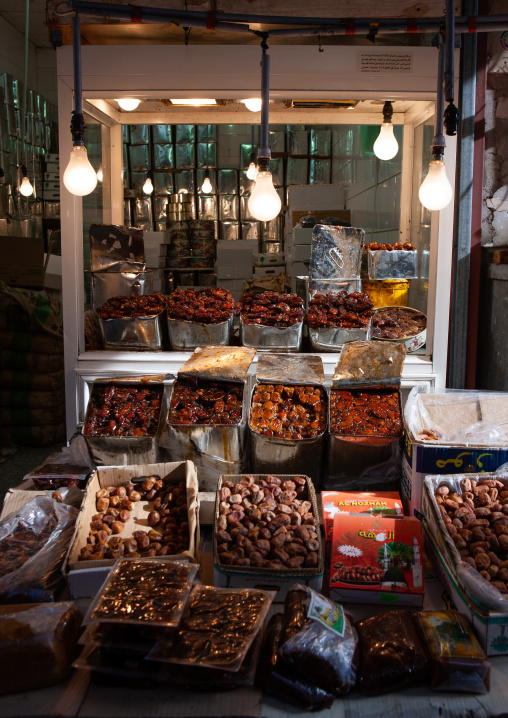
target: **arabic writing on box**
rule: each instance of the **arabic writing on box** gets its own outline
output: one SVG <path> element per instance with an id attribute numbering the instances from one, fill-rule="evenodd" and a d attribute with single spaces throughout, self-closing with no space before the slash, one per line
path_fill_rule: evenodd
<path id="1" fill-rule="evenodd" d="M 386 52 L 388 53 L 362 53 L 360 59 L 360 72 L 376 73 L 397 72 L 412 72 L 412 60 L 413 58 L 411 53 L 400 54 Z"/>

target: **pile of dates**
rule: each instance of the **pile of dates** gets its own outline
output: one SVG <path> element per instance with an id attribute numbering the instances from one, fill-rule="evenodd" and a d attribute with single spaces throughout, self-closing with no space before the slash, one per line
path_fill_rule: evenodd
<path id="1" fill-rule="evenodd" d="M 219 288 L 205 288 L 197 290 L 193 288 L 177 289 L 167 298 L 168 317 L 172 319 L 192 321 L 204 324 L 215 324 L 224 322 L 232 317 L 235 306 L 235 301 L 231 293 L 225 289 Z"/>
<path id="2" fill-rule="evenodd" d="M 11 532 L 5 534 L 6 528 L 2 529 L 3 536 L 0 541 L 0 578 L 17 570 L 44 547 L 59 523 L 56 516 L 53 512 L 49 517 L 44 519 L 44 524 L 36 524 L 32 529 L 29 524 L 34 520 L 31 515 L 21 515 Z"/>
<path id="3" fill-rule="evenodd" d="M 253 324 L 283 328 L 292 326 L 303 321 L 304 311 L 303 299 L 294 294 L 283 294 L 273 291 L 267 291 L 260 294 L 249 292 L 245 293 L 239 305 L 239 310 L 241 314 L 241 320 L 243 324 Z"/>
<path id="4" fill-rule="evenodd" d="M 501 594 L 508 594 L 508 488 L 501 481 L 494 479 L 476 480 L 465 478 L 461 481 L 461 493 L 454 493 L 444 484 L 435 490 L 435 498 L 447 530 L 460 554 L 462 560 L 478 571 L 483 577 L 499 590 Z"/>
<path id="5" fill-rule="evenodd" d="M 179 562 L 154 562 L 126 560 L 118 564 L 104 590 L 92 614 L 93 619 L 101 621 L 124 618 L 130 621 L 145 621 L 152 623 L 172 624 L 182 609 L 182 603 L 189 590 L 190 565 Z"/>
<path id="6" fill-rule="evenodd" d="M 243 384 L 231 382 L 222 382 L 189 378 L 175 381 L 171 398 L 168 422 L 172 424 L 234 425 L 239 423 L 242 417 L 243 395 Z"/>
<path id="7" fill-rule="evenodd" d="M 409 242 L 402 244 L 398 242 L 393 244 L 387 244 L 374 242 L 372 243 L 364 245 L 364 249 L 368 251 L 386 250 L 389 251 L 416 251 L 416 247 Z"/>
<path id="8" fill-rule="evenodd" d="M 252 430 L 264 436 L 278 438 L 298 440 L 317 437 L 325 431 L 327 423 L 327 399 L 324 390 L 320 387 L 309 385 L 285 385 L 257 384 L 253 394 L 250 415 L 250 426 Z"/>
<path id="9" fill-rule="evenodd" d="M 185 480 L 176 485 L 164 483 L 158 476 L 145 477 L 142 484 L 103 488 L 96 492 L 96 506 L 97 512 L 92 518 L 86 545 L 80 551 L 79 560 L 92 560 L 117 559 L 123 556 L 136 557 L 147 557 L 173 555 L 186 551 L 189 547 L 189 534 L 186 485 Z M 153 502 L 145 508 L 148 512 L 147 523 L 151 527 L 149 531 L 138 530 L 133 532 L 131 537 L 125 538 L 120 536 L 135 504 L 142 500 Z"/>
<path id="10" fill-rule="evenodd" d="M 376 310 L 372 321 L 373 329 L 372 336 L 377 338 L 386 339 L 400 339 L 417 335 L 426 329 L 427 322 L 426 317 L 423 313 L 415 311 L 411 311 L 404 308 L 394 307 Z"/>
<path id="11" fill-rule="evenodd" d="M 217 549 L 220 565 L 273 569 L 318 568 L 320 543 L 316 527 L 318 523 L 312 509 L 311 501 L 307 500 L 307 481 L 300 476 L 286 481 L 270 475 L 256 481 L 252 475 L 246 475 L 238 484 L 224 480 L 220 489 L 220 500 L 216 531 Z"/>
<path id="12" fill-rule="evenodd" d="M 358 565 L 345 567 L 341 561 L 333 566 L 337 569 L 330 579 L 332 583 L 342 582 L 359 584 L 360 585 L 366 585 L 370 584 L 375 585 L 381 583 L 384 576 L 384 570 L 376 566 L 362 566 Z"/>
<path id="13" fill-rule="evenodd" d="M 398 392 L 377 390 L 341 390 L 332 388 L 330 395 L 330 432 L 335 435 L 367 436 L 384 437 L 399 437 L 402 432 L 402 424 Z"/>
<path id="14" fill-rule="evenodd" d="M 309 308 L 305 321 L 312 329 L 337 327 L 342 328 L 364 328 L 368 327 L 373 311 L 373 303 L 367 294 L 355 292 L 349 294 L 344 290 L 337 293 L 317 294 L 309 301 Z"/>
<path id="15" fill-rule="evenodd" d="M 102 320 L 136 317 L 154 316 L 161 313 L 165 308 L 166 302 L 163 294 L 159 292 L 151 295 L 131 296 L 119 296 L 111 298 L 96 310 Z"/>
<path id="16" fill-rule="evenodd" d="M 261 616 L 269 599 L 265 592 L 254 589 L 232 590 L 220 589 L 204 586 L 196 586 L 191 594 L 185 616 L 172 648 L 172 657 L 179 662 L 195 664 L 214 665 L 226 667 L 236 663 L 243 658 L 253 638 L 259 630 Z"/>
<path id="17" fill-rule="evenodd" d="M 89 436 L 146 436 L 155 435 L 158 428 L 160 416 L 162 392 L 162 385 L 144 387 L 118 384 L 94 385 L 94 387 L 88 406 L 84 427 L 84 435 Z"/>

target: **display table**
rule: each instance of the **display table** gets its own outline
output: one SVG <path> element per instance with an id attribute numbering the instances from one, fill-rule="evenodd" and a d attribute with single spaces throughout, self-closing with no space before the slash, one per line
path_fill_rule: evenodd
<path id="1" fill-rule="evenodd" d="M 246 716 L 256 718 L 282 718 L 300 713 L 310 715 L 292 706 L 266 696 L 253 687 L 218 693 L 184 691 L 165 686 L 143 689 L 102 686 L 89 681 L 88 671 L 76 670 L 66 682 L 56 686 L 23 694 L 0 697 L 0 717 L 5 718 L 26 718 L 38 716 L 57 716 L 87 718 L 192 718 Z M 508 715 L 508 656 L 491 657 L 491 689 L 488 695 L 478 695 L 434 692 L 422 685 L 386 695 L 366 698 L 356 691 L 344 698 L 335 700 L 333 706 L 321 713 L 332 718 L 429 718 L 434 715 L 443 718 L 487 718 Z M 443 588 L 431 570 L 427 568 L 425 578 L 426 592 L 424 608 L 428 610 L 444 607 Z M 381 606 L 360 606 L 344 605 L 358 620 L 386 609 Z M 282 607 L 275 605 L 275 612 Z"/>

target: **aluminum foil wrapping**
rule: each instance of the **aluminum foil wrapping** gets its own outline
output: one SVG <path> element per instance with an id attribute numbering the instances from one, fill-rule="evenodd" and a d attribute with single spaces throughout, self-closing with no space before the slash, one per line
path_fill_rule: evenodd
<path id="1" fill-rule="evenodd" d="M 91 272 L 92 288 L 92 307 L 96 309 L 101 306 L 109 299 L 116 296 L 139 296 L 153 293 L 153 278 L 152 271 L 149 269 L 139 272 L 113 272 L 109 271 L 95 272 Z"/>
<path id="2" fill-rule="evenodd" d="M 324 384 L 325 378 L 323 364 L 321 358 L 317 356 L 309 355 L 288 356 L 277 354 L 266 354 L 259 357 L 256 369 L 256 380 L 260 382 L 294 384 Z"/>
<path id="3" fill-rule="evenodd" d="M 379 387 L 399 387 L 404 359 L 406 355 L 405 345 L 379 340 L 377 341 L 358 341 L 345 344 L 335 370 L 331 386 L 338 388 Z"/>
<path id="4" fill-rule="evenodd" d="M 309 276 L 313 279 L 360 279 L 360 272 L 361 258 L 365 234 L 363 229 L 351 227 L 341 227 L 317 224 L 313 230 Z"/>
<path id="5" fill-rule="evenodd" d="M 193 171 L 181 171 L 174 174 L 174 182 L 175 192 L 178 193 L 185 192 L 190 194 L 194 194 L 194 175 Z"/>
<path id="6" fill-rule="evenodd" d="M 258 240 L 260 236 L 260 222 L 254 221 L 242 221 L 241 226 L 242 238 L 248 240 Z"/>
<path id="7" fill-rule="evenodd" d="M 197 192 L 198 196 L 208 196 L 215 195 L 217 191 L 217 181 L 216 174 L 215 170 L 211 169 L 207 171 L 204 169 L 198 169 L 196 172 L 196 176 Z M 204 193 L 202 190 L 202 186 L 205 179 L 206 172 L 208 172 L 208 177 L 212 186 L 212 190 L 211 193 Z"/>
<path id="8" fill-rule="evenodd" d="M 303 322 L 298 322 L 291 326 L 279 328 L 278 327 L 255 324 L 244 324 L 242 320 L 240 326 L 241 341 L 243 346 L 248 347 L 253 347 L 260 351 L 300 352 L 303 334 Z"/>
<path id="9" fill-rule="evenodd" d="M 172 169 L 174 166 L 174 162 L 173 145 L 167 144 L 153 144 L 154 160 L 154 166 L 155 170 L 161 170 Z"/>
<path id="10" fill-rule="evenodd" d="M 193 143 L 195 140 L 195 125 L 176 125 L 176 135 L 175 140 L 177 144 L 186 143 Z"/>
<path id="11" fill-rule="evenodd" d="M 302 158 L 297 158 L 289 157 L 287 164 L 287 185 L 298 185 L 307 184 L 309 165 L 308 159 Z"/>
<path id="12" fill-rule="evenodd" d="M 235 193 L 234 195 L 219 195 L 219 217 L 221 221 L 227 220 L 232 221 L 232 220 L 237 221 L 239 218 L 239 206 L 238 197 Z"/>
<path id="13" fill-rule="evenodd" d="M 194 167 L 195 163 L 195 148 L 193 144 L 177 144 L 175 147 L 175 164 L 178 169 L 188 169 Z"/>
<path id="14" fill-rule="evenodd" d="M 218 171 L 218 192 L 222 195 L 230 195 L 237 194 L 238 190 L 238 171 L 234 169 L 222 169 Z"/>
<path id="15" fill-rule="evenodd" d="M 180 377 L 194 376 L 206 379 L 237 381 L 245 381 L 250 366 L 256 353 L 255 349 L 240 347 L 221 347 L 212 346 L 197 348 L 188 360 L 183 364 L 178 373 Z"/>
<path id="16" fill-rule="evenodd" d="M 307 155 L 309 148 L 309 132 L 305 129 L 300 131 L 290 131 L 288 135 L 288 151 L 290 155 Z"/>
<path id="17" fill-rule="evenodd" d="M 198 125 L 196 129 L 197 129 L 197 142 L 217 142 L 217 126 L 213 124 L 208 124 L 206 125 Z"/>
<path id="18" fill-rule="evenodd" d="M 156 315 L 141 317 L 129 317 L 113 319 L 100 319 L 106 350 L 129 351 L 161 351 L 165 348 L 167 333 L 167 328 L 165 320 L 165 309 Z"/>
<path id="19" fill-rule="evenodd" d="M 331 130 L 325 129 L 311 129 L 310 134 L 310 154 L 320 156 L 329 156 L 331 153 Z"/>
<path id="20" fill-rule="evenodd" d="M 248 199 L 252 193 L 254 188 L 255 182 L 247 177 L 246 171 L 241 170 L 240 175 L 239 181 L 240 185 L 240 195 Z"/>
<path id="21" fill-rule="evenodd" d="M 241 167 L 247 168 L 251 161 L 251 156 L 254 155 L 254 162 L 257 155 L 258 149 L 258 145 L 254 144 L 240 144 L 240 159 Z"/>
<path id="22" fill-rule="evenodd" d="M 227 240 L 238 240 L 240 237 L 240 227 L 239 222 L 231 221 L 221 221 L 221 227 L 222 239 Z"/>
<path id="23" fill-rule="evenodd" d="M 272 153 L 275 152 L 285 152 L 285 131 L 269 131 L 269 147 Z"/>
<path id="24" fill-rule="evenodd" d="M 327 159 L 310 159 L 309 168 L 309 184 L 330 184 L 331 160 Z"/>
<path id="25" fill-rule="evenodd" d="M 214 142 L 199 142 L 197 145 L 197 167 L 203 168 L 210 167 L 217 167 L 217 144 Z"/>
<path id="26" fill-rule="evenodd" d="M 198 196 L 198 215 L 199 219 L 206 220 L 216 220 L 217 216 L 217 196 Z"/>
<path id="27" fill-rule="evenodd" d="M 152 125 L 153 141 L 155 143 L 166 144 L 172 142 L 172 125 L 163 124 L 161 125 Z"/>
<path id="28" fill-rule="evenodd" d="M 417 264 L 417 251 L 393 250 L 394 251 L 382 250 L 375 251 L 367 251 L 367 261 L 368 275 L 369 279 L 377 280 L 394 279 L 413 279 L 418 277 Z"/>
<path id="29" fill-rule="evenodd" d="M 149 150 L 148 145 L 129 146 L 129 153 L 130 167 L 132 171 L 147 171 L 149 167 Z"/>
<path id="30" fill-rule="evenodd" d="M 92 224 L 89 229 L 90 243 L 90 262 L 92 271 L 106 270 L 115 272 L 141 270 L 145 270 L 143 232 L 139 229 L 113 225 Z"/>

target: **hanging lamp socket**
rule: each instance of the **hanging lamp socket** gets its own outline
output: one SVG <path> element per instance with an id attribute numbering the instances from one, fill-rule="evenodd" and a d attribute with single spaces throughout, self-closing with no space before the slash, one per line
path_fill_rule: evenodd
<path id="1" fill-rule="evenodd" d="M 383 122 L 386 123 L 392 123 L 393 113 L 393 106 L 391 101 L 387 101 L 384 103 L 383 110 Z"/>

